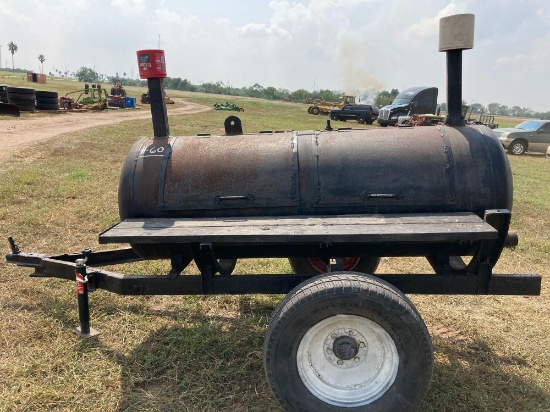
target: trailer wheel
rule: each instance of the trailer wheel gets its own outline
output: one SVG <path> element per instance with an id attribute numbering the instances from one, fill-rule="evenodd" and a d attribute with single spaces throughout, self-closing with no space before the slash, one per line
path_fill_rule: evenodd
<path id="1" fill-rule="evenodd" d="M 311 114 L 314 115 L 319 115 L 320 111 L 319 107 L 315 106 L 313 106 L 311 110 Z"/>
<path id="2" fill-rule="evenodd" d="M 295 274 L 299 274 L 316 275 L 328 272 L 328 265 L 320 258 L 289 258 L 289 262 Z M 343 271 L 352 271 L 370 274 L 374 274 L 380 262 L 380 257 L 343 257 Z"/>
<path id="3" fill-rule="evenodd" d="M 433 350 L 429 333 L 418 312 L 406 296 L 389 284 L 374 277 L 351 272 L 339 272 L 314 278 L 300 285 L 289 293 L 275 310 L 268 329 L 264 347 L 264 366 L 267 379 L 274 394 L 285 410 L 332 411 L 350 410 L 375 412 L 390 411 L 412 411 L 419 405 L 428 389 L 433 369 Z"/>

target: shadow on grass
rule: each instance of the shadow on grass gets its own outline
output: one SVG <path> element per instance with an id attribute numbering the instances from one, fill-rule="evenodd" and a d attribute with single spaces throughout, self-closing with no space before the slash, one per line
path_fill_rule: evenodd
<path id="1" fill-rule="evenodd" d="M 468 344 L 458 344 L 435 338 L 434 347 L 436 359 L 431 387 L 419 410 L 423 412 L 448 411 L 485 411 L 514 412 L 518 411 L 541 412 L 550 410 L 550 393 L 539 387 L 531 381 L 510 372 L 519 369 L 525 370 L 529 368 L 528 362 L 522 358 L 500 354 L 479 340 L 472 341 Z M 494 346 L 497 351 L 499 346 Z"/>
<path id="2" fill-rule="evenodd" d="M 169 317 L 173 322 L 168 326 L 159 326 L 137 345 L 122 352 L 103 345 L 100 339 L 82 340 L 74 349 L 81 354 L 98 350 L 120 366 L 121 396 L 117 411 L 280 411 L 269 389 L 264 376 L 262 354 L 263 342 L 269 318 L 274 307 L 273 302 L 252 296 L 239 297 L 237 315 L 227 316 L 221 311 L 214 315 L 203 314 L 198 307 L 183 312 L 176 310 L 149 311 L 149 317 Z M 465 343 L 455 342 L 436 336 L 434 342 L 436 360 L 431 388 L 419 410 L 423 412 L 448 411 L 516 411 L 541 412 L 550 410 L 550 393 L 519 375 L 530 367 L 525 359 L 498 353 L 498 345 L 489 346 L 476 340 Z M 36 306 L 48 316 L 67 323 L 67 310 L 71 309 L 76 321 L 75 307 L 55 301 L 50 306 L 47 299 Z M 101 312 L 115 310 L 119 314 L 123 309 L 107 306 L 95 309 Z M 142 310 L 146 308 L 128 306 L 125 311 Z M 93 325 L 102 328 L 97 323 L 92 320 Z"/>
<path id="3" fill-rule="evenodd" d="M 264 376 L 262 350 L 267 320 L 274 306 L 262 303 L 258 304 L 248 297 L 243 297 L 240 301 L 239 316 L 206 315 L 198 311 L 186 313 L 185 318 L 172 311 L 154 311 L 151 316 L 168 316 L 178 321 L 178 326 L 163 326 L 153 331 L 137 346 L 129 349 L 126 354 L 103 346 L 100 339 L 82 340 L 76 349 L 82 353 L 98 350 L 121 366 L 121 399 L 117 411 L 276 411 L 280 410 L 270 391 Z"/>

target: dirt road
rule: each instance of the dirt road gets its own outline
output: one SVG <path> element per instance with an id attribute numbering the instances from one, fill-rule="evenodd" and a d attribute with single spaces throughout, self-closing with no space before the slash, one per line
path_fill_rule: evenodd
<path id="1" fill-rule="evenodd" d="M 0 160 L 6 159 L 18 149 L 29 145 L 35 142 L 59 135 L 97 126 L 113 124 L 135 119 L 146 119 L 151 117 L 149 106 L 144 106 L 138 110 L 124 110 L 96 112 L 91 111 L 84 113 L 67 113 L 27 120 L 15 119 L 1 119 L 0 124 Z M 180 98 L 173 98 L 175 105 L 168 110 L 168 115 L 197 113 L 212 110 L 209 107 L 188 102 Z"/>

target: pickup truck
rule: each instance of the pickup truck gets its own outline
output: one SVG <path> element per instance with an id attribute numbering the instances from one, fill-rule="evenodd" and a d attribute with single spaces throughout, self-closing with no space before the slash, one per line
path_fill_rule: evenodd
<path id="1" fill-rule="evenodd" d="M 377 119 L 378 115 L 378 108 L 370 105 L 358 104 L 350 104 L 344 106 L 340 109 L 332 109 L 329 114 L 330 118 L 333 120 L 338 120 L 342 121 L 351 120 L 355 120 L 359 123 L 364 124 L 366 123 L 371 124 Z"/>

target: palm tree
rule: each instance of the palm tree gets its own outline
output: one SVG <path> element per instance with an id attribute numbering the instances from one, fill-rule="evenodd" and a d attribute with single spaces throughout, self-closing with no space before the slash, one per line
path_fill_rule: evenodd
<path id="1" fill-rule="evenodd" d="M 43 72 L 43 64 L 46 59 L 45 58 L 43 54 L 40 54 L 38 57 L 38 59 L 40 62 L 42 66 L 41 69 L 41 75 Z"/>
<path id="2" fill-rule="evenodd" d="M 17 53 L 18 47 L 12 40 L 8 45 L 8 49 L 11 53 L 12 57 L 12 72 L 14 72 L 14 65 L 13 56 L 16 51 Z"/>

